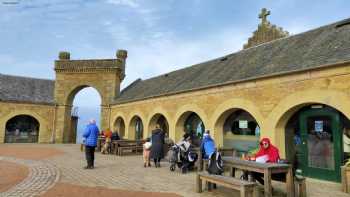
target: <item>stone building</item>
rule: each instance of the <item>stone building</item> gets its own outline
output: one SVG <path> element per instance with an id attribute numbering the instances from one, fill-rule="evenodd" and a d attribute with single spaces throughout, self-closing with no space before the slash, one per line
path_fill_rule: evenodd
<path id="1" fill-rule="evenodd" d="M 73 142 L 75 137 L 71 116 L 71 106 L 75 94 L 84 87 L 93 87 L 100 93 L 102 100 L 101 128 L 111 127 L 118 131 L 124 138 L 135 139 L 148 137 L 157 122 L 170 137 L 177 142 L 186 131 L 192 133 L 195 138 L 200 138 L 205 129 L 210 129 L 218 147 L 234 148 L 240 151 L 248 151 L 257 147 L 259 138 L 268 137 L 280 150 L 281 156 L 297 163 L 306 176 L 335 181 L 340 181 L 340 167 L 344 158 L 342 133 L 350 128 L 349 120 L 350 112 L 350 19 L 344 20 L 317 28 L 300 34 L 290 36 L 280 28 L 270 24 L 267 20 L 268 10 L 263 10 L 259 17 L 263 19 L 243 50 L 225 56 L 145 80 L 138 79 L 120 92 L 120 85 L 125 75 L 126 50 L 119 50 L 116 59 L 104 60 L 70 60 L 69 53 L 65 52 L 60 53 L 59 58 L 55 63 L 56 80 L 52 81 L 0 75 L 0 141 L 10 142 L 7 136 L 16 135 L 15 127 L 8 122 L 15 117 L 20 123 L 23 115 L 31 117 L 32 130 L 36 130 L 39 143 L 57 142 Z"/>

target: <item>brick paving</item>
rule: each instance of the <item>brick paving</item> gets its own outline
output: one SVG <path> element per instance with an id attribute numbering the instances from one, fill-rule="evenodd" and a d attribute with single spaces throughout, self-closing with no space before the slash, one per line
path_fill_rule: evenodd
<path id="1" fill-rule="evenodd" d="M 120 157 L 113 155 L 103 155 L 96 153 L 95 170 L 86 170 L 82 167 L 86 165 L 84 154 L 80 150 L 79 145 L 51 145 L 33 144 L 28 146 L 57 148 L 65 153 L 63 154 L 51 157 L 40 161 L 16 160 L 33 169 L 33 166 L 40 166 L 31 171 L 31 175 L 24 181 L 5 193 L 1 193 L 0 196 L 11 196 L 17 193 L 22 194 L 25 190 L 29 195 L 15 195 L 16 196 L 34 196 L 53 185 L 47 183 L 54 183 L 59 177 L 59 182 L 92 187 L 98 186 L 113 189 L 118 189 L 134 191 L 157 192 L 162 192 L 175 193 L 185 197 L 212 196 L 222 197 L 229 196 L 239 196 L 238 192 L 227 189 L 221 188 L 214 192 L 205 192 L 201 194 L 195 193 L 195 173 L 182 174 L 178 171 L 174 172 L 170 172 L 168 162 L 162 162 L 162 168 L 143 168 L 142 156 L 128 156 Z M 339 183 L 334 183 L 309 179 L 307 179 L 307 188 L 308 196 L 315 197 L 323 196 L 342 197 L 349 197 L 349 195 L 341 192 L 341 187 Z M 274 196 L 285 196 L 285 188 L 284 184 L 273 182 L 274 190 Z M 26 180 L 31 177 L 38 177 L 33 184 Z M 38 188 L 46 188 L 39 191 Z M 258 188 L 262 191 L 262 186 Z"/>
<path id="2" fill-rule="evenodd" d="M 6 191 L 7 192 L 0 193 L 0 196 L 19 197 L 29 197 L 38 196 L 42 194 L 55 185 L 55 184 L 59 179 L 60 172 L 55 166 L 47 162 L 28 160 L 10 157 L 0 157 L 0 160 L 11 162 L 23 165 L 29 167 L 29 173 L 28 177 L 21 182 L 15 186 Z"/>

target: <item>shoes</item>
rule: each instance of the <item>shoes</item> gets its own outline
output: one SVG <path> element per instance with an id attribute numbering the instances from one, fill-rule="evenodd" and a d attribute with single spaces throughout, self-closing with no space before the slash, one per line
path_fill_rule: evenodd
<path id="1" fill-rule="evenodd" d="M 94 166 L 86 166 L 82 169 L 94 169 Z"/>
<path id="2" fill-rule="evenodd" d="M 148 163 L 148 167 L 151 167 L 151 165 L 152 164 Z"/>
<path id="3" fill-rule="evenodd" d="M 146 163 L 144 163 L 144 168 L 146 168 Z"/>
<path id="4" fill-rule="evenodd" d="M 158 164 L 156 163 L 154 164 L 157 169 L 158 165 Z"/>

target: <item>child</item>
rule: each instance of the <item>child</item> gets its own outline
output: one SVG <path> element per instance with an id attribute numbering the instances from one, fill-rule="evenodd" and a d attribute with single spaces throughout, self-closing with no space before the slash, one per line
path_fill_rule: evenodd
<path id="1" fill-rule="evenodd" d="M 152 143 L 151 145 L 150 138 L 147 138 L 146 141 L 147 142 L 143 144 L 143 155 L 144 163 L 144 167 L 151 167 L 150 160 L 150 154 Z"/>

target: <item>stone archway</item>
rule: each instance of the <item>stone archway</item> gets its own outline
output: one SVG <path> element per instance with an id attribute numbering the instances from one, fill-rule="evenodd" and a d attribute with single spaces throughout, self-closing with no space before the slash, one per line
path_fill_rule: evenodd
<path id="1" fill-rule="evenodd" d="M 149 122 L 148 127 L 148 131 L 150 132 L 155 129 L 157 123 L 158 124 L 159 124 L 161 129 L 168 135 L 169 135 L 169 124 L 167 119 L 163 114 L 157 113 L 158 114 L 154 114 Z"/>
<path id="2" fill-rule="evenodd" d="M 108 128 L 110 124 L 110 117 L 111 105 L 116 97 L 119 95 L 120 89 L 120 84 L 125 76 L 125 61 L 127 57 L 127 53 L 124 49 L 117 52 L 117 59 L 95 60 L 70 60 L 70 54 L 67 52 L 60 52 L 59 59 L 55 61 L 55 70 L 56 74 L 55 89 L 56 112 L 55 131 L 55 142 L 62 143 L 69 143 L 73 142 L 71 131 L 71 111 L 73 99 L 77 92 L 86 87 L 93 87 L 101 94 L 101 109 L 100 128 Z"/>
<path id="3" fill-rule="evenodd" d="M 40 124 L 38 120 L 34 117 L 29 115 L 16 115 L 10 119 L 6 122 L 5 133 L 5 143 L 37 143 L 40 129 Z"/>
<path id="4" fill-rule="evenodd" d="M 134 115 L 130 121 L 129 125 L 129 129 L 128 134 L 129 132 L 129 137 L 130 139 L 134 139 L 138 140 L 143 139 L 144 135 L 144 127 L 142 119 L 139 116 L 135 115 L 135 117 Z"/>
<path id="5" fill-rule="evenodd" d="M 285 147 L 285 129 L 287 124 L 290 119 L 297 111 L 306 106 L 317 103 L 327 105 L 337 110 L 343 114 L 348 118 L 350 118 L 350 108 L 347 106 L 350 106 L 350 97 L 344 93 L 338 91 L 328 90 L 312 90 L 308 91 L 304 91 L 295 93 L 287 97 L 280 102 L 273 110 L 269 115 L 267 119 L 271 123 L 267 124 L 266 129 L 274 132 L 270 134 L 269 138 L 273 139 L 273 143 L 280 148 L 280 153 L 283 158 L 286 154 Z"/>
<path id="6" fill-rule="evenodd" d="M 239 108 L 231 108 L 223 112 L 218 118 L 214 126 L 218 147 L 233 148 L 238 151 L 246 152 L 256 148 L 259 140 L 260 134 L 260 124 L 256 119 L 249 111 Z"/>
<path id="7" fill-rule="evenodd" d="M 126 138 L 125 133 L 125 123 L 123 118 L 119 116 L 119 117 L 116 118 L 113 126 L 113 132 L 115 132 L 116 131 L 120 137 L 122 139 Z"/>
<path id="8" fill-rule="evenodd" d="M 205 124 L 203 120 L 196 112 L 190 111 L 186 111 L 177 119 L 176 126 L 176 141 L 179 141 L 186 132 L 192 136 L 193 143 L 196 147 L 200 145 L 200 141 L 202 137 L 205 130 Z"/>

